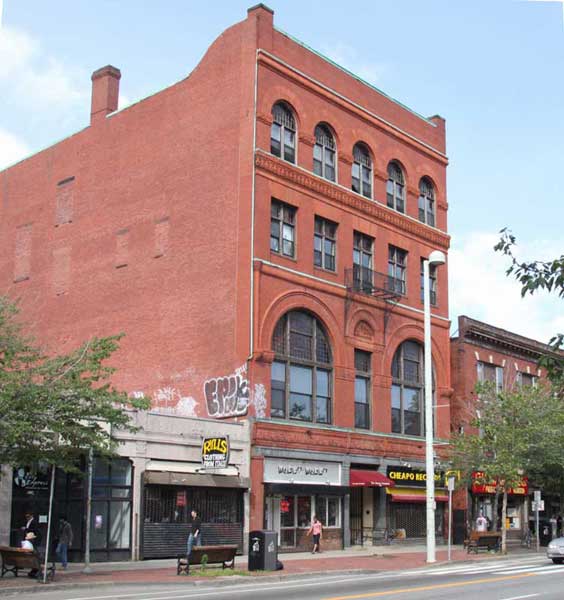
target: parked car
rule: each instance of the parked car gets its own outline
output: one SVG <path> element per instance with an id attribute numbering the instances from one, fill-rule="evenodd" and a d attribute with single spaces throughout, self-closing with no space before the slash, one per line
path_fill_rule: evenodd
<path id="1" fill-rule="evenodd" d="M 560 564 L 564 562 L 564 537 L 558 537 L 549 542 L 547 549 L 547 557 L 551 559 L 555 563 Z"/>

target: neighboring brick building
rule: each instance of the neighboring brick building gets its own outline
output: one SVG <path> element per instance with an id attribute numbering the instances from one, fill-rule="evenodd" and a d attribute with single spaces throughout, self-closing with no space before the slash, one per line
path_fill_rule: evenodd
<path id="1" fill-rule="evenodd" d="M 247 19 L 224 31 L 186 79 L 123 110 L 116 112 L 120 72 L 108 66 L 93 73 L 91 124 L 78 133 L 0 173 L 2 247 L 0 281 L 11 296 L 20 298 L 24 317 L 51 351 L 65 351 L 91 336 L 125 331 L 115 383 L 131 393 L 152 396 L 155 411 L 187 417 L 185 434 L 192 444 L 203 432 L 191 419 L 206 419 L 206 432 L 229 433 L 219 420 L 253 419 L 250 497 L 244 492 L 246 527 L 278 529 L 282 549 L 303 548 L 305 528 L 315 511 L 326 526 L 325 545 L 336 547 L 362 542 L 389 527 L 406 529 L 407 537 L 422 537 L 426 528 L 420 471 L 424 469 L 421 262 L 433 249 L 448 250 L 444 119 L 422 117 L 275 28 L 271 10 L 261 5 L 249 9 Z M 447 266 L 432 274 L 433 351 L 437 449 L 447 441 L 450 427 L 450 374 Z M 152 502 L 169 502 L 182 482 L 188 494 L 210 482 L 180 460 L 163 430 L 168 456 L 159 455 L 162 472 L 191 474 L 152 491 Z M 122 452 L 135 451 L 133 497 L 141 496 L 154 480 L 146 476 L 146 440 Z M 141 505 L 133 531 L 147 523 L 148 507 Z M 212 487 L 227 488 L 226 479 L 213 475 Z M 222 521 L 221 509 L 211 508 L 207 518 Z M 185 519 L 172 507 L 163 520 Z"/>
<path id="2" fill-rule="evenodd" d="M 517 385 L 535 385 L 538 379 L 547 375 L 538 366 L 539 358 L 551 351 L 547 345 L 525 337 L 464 316 L 459 316 L 457 335 L 451 339 L 451 380 L 454 391 L 451 403 L 452 429 L 457 432 L 476 433 L 470 424 L 474 414 L 475 387 L 478 382 L 490 381 L 500 390 L 508 390 Z M 492 489 L 487 486 L 475 484 L 468 490 L 459 490 L 454 497 L 455 541 L 462 541 L 466 525 L 474 522 L 480 512 L 492 520 L 494 505 Z M 520 538 L 529 519 L 527 498 L 528 486 L 524 485 L 513 490 L 508 497 L 509 538 Z M 547 507 L 547 514 L 552 510 Z"/>

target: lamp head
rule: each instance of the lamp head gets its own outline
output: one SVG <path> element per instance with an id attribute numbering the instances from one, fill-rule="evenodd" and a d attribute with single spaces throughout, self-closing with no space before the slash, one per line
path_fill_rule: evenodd
<path id="1" fill-rule="evenodd" d="M 446 263 L 446 258 L 445 254 L 441 251 L 435 250 L 430 253 L 428 260 L 429 261 L 429 265 L 436 266 L 442 265 Z"/>

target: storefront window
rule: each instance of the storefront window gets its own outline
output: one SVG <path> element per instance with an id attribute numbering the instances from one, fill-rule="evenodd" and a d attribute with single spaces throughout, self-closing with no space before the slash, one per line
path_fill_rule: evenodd
<path id="1" fill-rule="evenodd" d="M 92 507 L 91 526 L 91 549 L 96 550 L 126 550 L 130 549 L 131 528 L 132 466 L 128 459 L 109 459 L 95 457 L 93 467 Z"/>
<path id="2" fill-rule="evenodd" d="M 282 527 L 294 527 L 294 496 L 286 496 L 281 499 L 280 504 L 280 518 Z"/>
<path id="3" fill-rule="evenodd" d="M 110 502 L 110 514 L 109 547 L 115 549 L 125 549 L 129 547 L 131 521 L 130 514 L 132 505 L 128 502 Z"/>
<path id="4" fill-rule="evenodd" d="M 298 496 L 298 527 L 306 528 L 310 526 L 312 520 L 311 509 L 311 496 Z"/>
<path id="5" fill-rule="evenodd" d="M 340 527 L 340 497 L 321 496 L 316 498 L 316 513 L 319 519 L 325 527 Z"/>

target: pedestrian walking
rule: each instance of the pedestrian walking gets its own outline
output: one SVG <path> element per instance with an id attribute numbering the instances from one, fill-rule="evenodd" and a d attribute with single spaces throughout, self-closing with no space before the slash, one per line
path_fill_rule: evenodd
<path id="1" fill-rule="evenodd" d="M 187 545 L 187 556 L 190 556 L 193 546 L 202 546 L 201 537 L 201 520 L 196 510 L 192 509 L 191 514 L 192 519 L 191 526 L 191 530 L 188 538 Z"/>
<path id="2" fill-rule="evenodd" d="M 68 562 L 68 548 L 72 545 L 73 537 L 73 533 L 71 524 L 67 520 L 66 516 L 60 516 L 59 526 L 58 541 L 56 548 L 56 555 L 61 563 L 64 570 L 66 570 Z"/>
<path id="3" fill-rule="evenodd" d="M 314 515 L 310 528 L 307 533 L 308 536 L 313 534 L 313 547 L 312 554 L 315 554 L 316 552 L 321 553 L 320 546 L 320 542 L 322 538 L 322 532 L 323 528 L 322 523 L 318 519 L 316 515 Z"/>

